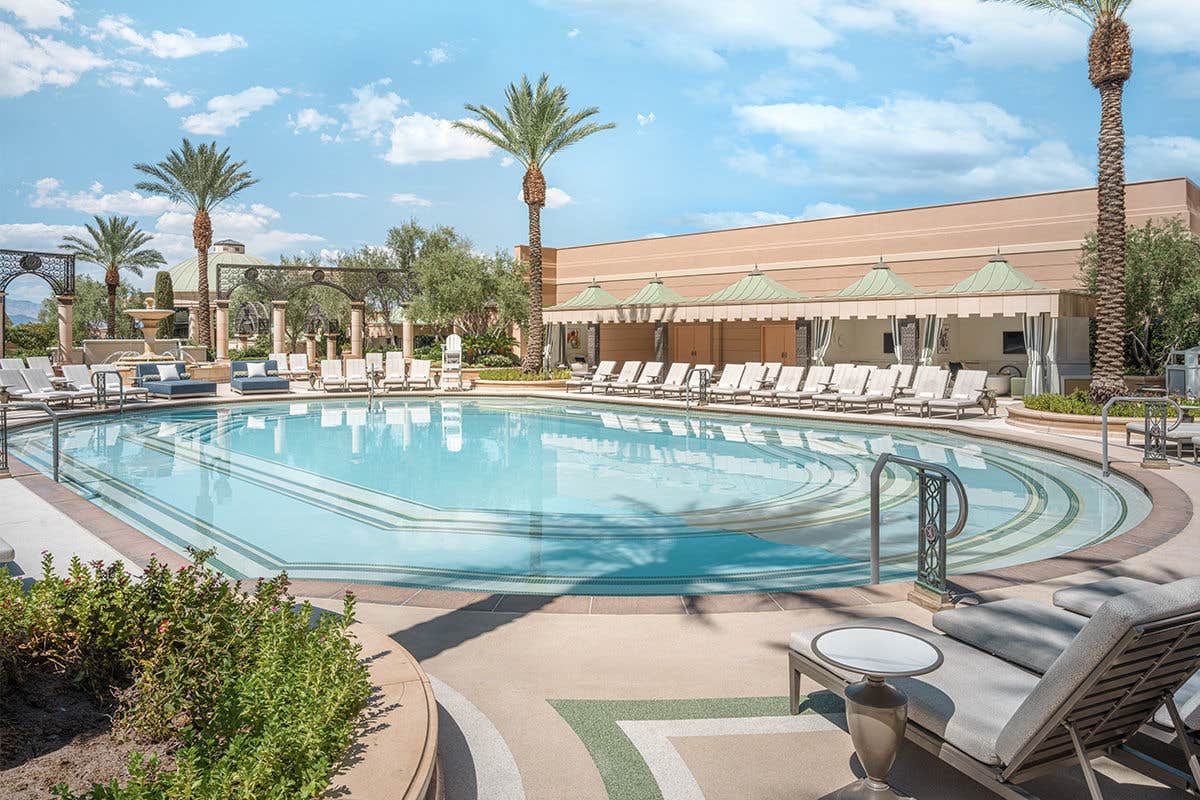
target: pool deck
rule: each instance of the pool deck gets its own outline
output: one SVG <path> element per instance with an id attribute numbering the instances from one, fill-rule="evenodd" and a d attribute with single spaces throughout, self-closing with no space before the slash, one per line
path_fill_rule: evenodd
<path id="1" fill-rule="evenodd" d="M 646 598 L 501 596 L 303 582 L 295 590 L 333 609 L 346 587 L 360 594 L 360 619 L 391 636 L 416 656 L 432 677 L 441 709 L 439 746 L 446 777 L 446 800 L 557 800 L 567 797 L 589 800 L 773 800 L 826 797 L 861 773 L 845 731 L 845 718 L 824 694 L 816 697 L 820 713 L 787 716 L 786 642 L 789 632 L 808 625 L 894 615 L 930 627 L 930 613 L 905 599 L 908 583 L 785 594 Z M 1059 587 L 1119 574 L 1164 580 L 1197 573 L 1200 563 L 1200 520 L 1193 519 L 1191 497 L 1200 497 L 1200 469 L 1178 462 L 1167 472 L 1140 469 L 1140 450 L 1113 446 L 1114 467 L 1147 485 L 1154 499 L 1152 515 L 1135 530 L 1083 552 L 954 581 L 981 599 L 1018 596 L 1044 601 Z M 15 546 L 18 566 L 35 573 L 40 550 L 105 559 L 120 554 L 136 564 L 155 554 L 172 561 L 181 558 L 50 480 L 14 462 L 14 481 L 0 481 L 0 535 Z M 995 797 L 912 746 L 905 746 L 893 777 L 900 788 L 927 800 Z M 902 420 L 878 413 L 864 418 L 879 423 L 935 426 L 1097 458 L 1098 441 L 1017 429 L 999 420 Z M 1101 784 L 1108 800 L 1187 797 L 1102 759 Z M 1088 797 L 1078 769 L 1041 778 L 1026 785 L 1047 800 Z M 845 419 L 845 415 L 768 410 L 789 417 Z M 286 399 L 328 398 L 328 394 L 296 392 Z"/>

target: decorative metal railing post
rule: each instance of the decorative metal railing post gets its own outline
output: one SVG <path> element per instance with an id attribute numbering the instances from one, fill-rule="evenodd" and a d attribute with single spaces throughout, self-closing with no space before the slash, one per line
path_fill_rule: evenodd
<path id="1" fill-rule="evenodd" d="M 698 396 L 697 405 L 707 404 L 711 377 L 710 370 L 693 368 L 689 369 L 685 377 L 685 386 L 684 395 L 686 408 L 690 408 L 693 390 L 695 389 Z M 693 385 L 692 375 L 698 376 L 697 381 Z"/>
<path id="2" fill-rule="evenodd" d="M 52 470 L 54 482 L 59 482 L 60 474 L 59 421 L 59 414 L 46 403 L 31 401 L 11 401 L 6 391 L 0 388 L 0 461 L 0 476 L 8 472 L 8 411 L 14 409 L 24 409 L 39 410 L 50 416 L 52 429 Z"/>
<path id="3" fill-rule="evenodd" d="M 1167 433 L 1177 427 L 1183 419 L 1183 412 L 1177 402 L 1168 396 L 1154 396 L 1136 395 L 1114 397 L 1107 401 L 1102 409 L 1101 420 L 1102 475 L 1107 478 L 1110 473 L 1108 450 L 1108 417 L 1111 407 L 1118 402 L 1142 403 L 1144 408 L 1143 433 L 1143 460 L 1141 466 L 1145 468 L 1168 469 L 1169 465 L 1167 453 Z M 1175 420 L 1168 424 L 1167 413 L 1169 408 L 1174 408 Z M 1154 411 L 1160 412 L 1157 416 Z"/>
<path id="4" fill-rule="evenodd" d="M 890 454 L 883 454 L 877 459 L 870 476 L 871 584 L 880 583 L 880 533 L 881 523 L 880 478 L 887 465 L 892 463 L 910 467 L 918 473 L 918 568 L 914 591 L 909 596 L 909 600 L 930 608 L 940 608 L 951 604 L 947 580 L 947 542 L 957 536 L 965 527 L 969 511 L 965 489 L 957 476 L 947 468 L 937 464 Z M 948 527 L 948 486 L 954 486 L 958 501 L 958 517 L 953 527 Z"/>
<path id="5" fill-rule="evenodd" d="M 7 406 L 9 398 L 6 387 L 0 386 L 0 479 L 11 477 L 8 465 L 8 443 Z"/>

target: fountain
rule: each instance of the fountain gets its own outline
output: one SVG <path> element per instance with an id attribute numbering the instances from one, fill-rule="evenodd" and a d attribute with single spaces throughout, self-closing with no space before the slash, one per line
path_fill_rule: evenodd
<path id="1" fill-rule="evenodd" d="M 137 355 L 129 355 L 121 358 L 116 362 L 118 366 L 132 366 L 138 363 L 155 362 L 171 362 L 176 360 L 173 356 L 156 354 L 154 348 L 158 323 L 163 319 L 176 313 L 173 309 L 155 309 L 155 300 L 152 296 L 145 299 L 145 308 L 135 309 L 128 309 L 124 312 L 141 323 L 141 331 L 145 342 L 143 354 Z"/>

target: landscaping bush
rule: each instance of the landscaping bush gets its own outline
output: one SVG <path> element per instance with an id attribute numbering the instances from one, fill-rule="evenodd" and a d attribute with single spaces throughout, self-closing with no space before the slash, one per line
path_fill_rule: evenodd
<path id="1" fill-rule="evenodd" d="M 557 370 L 549 372 L 526 372 L 518 368 L 511 368 L 507 369 L 489 369 L 481 370 L 479 374 L 479 380 L 512 381 L 532 381 L 565 380 L 571 376 L 570 370 Z"/>
<path id="2" fill-rule="evenodd" d="M 242 349 L 234 350 L 230 351 L 229 356 L 230 360 L 248 360 L 265 359 L 269 357 L 270 343 L 264 341 L 253 344 Z"/>
<path id="3" fill-rule="evenodd" d="M 353 619 L 354 599 L 347 594 L 343 614 L 314 616 L 310 605 L 293 606 L 286 575 L 256 583 L 250 593 L 203 565 L 209 553 L 193 553 L 196 563 L 174 571 L 153 559 L 140 577 L 130 577 L 119 564 L 83 563 L 73 558 L 65 577 L 56 574 L 50 555 L 43 556 L 43 577 L 26 591 L 18 578 L 0 577 L 0 692 L 6 692 L 34 671 L 58 673 L 102 696 L 117 696 L 120 704 L 112 725 L 144 742 L 169 743 L 171 766 L 137 753 L 129 762 L 130 779 L 122 787 L 115 780 L 77 795 L 61 783 L 54 792 L 62 800 L 166 800 L 170 798 L 312 798 L 321 794 L 345 750 L 370 691 L 366 668 L 358 661 L 359 648 L 346 631 Z"/>
<path id="4" fill-rule="evenodd" d="M 1090 416 L 1100 416 L 1103 407 L 1092 402 L 1087 392 L 1080 390 L 1068 395 L 1050 394 L 1027 396 L 1023 399 L 1025 407 L 1031 410 L 1063 414 Z M 1144 417 L 1144 403 L 1116 403 L 1110 409 L 1109 414 L 1113 417 Z"/>
<path id="5" fill-rule="evenodd" d="M 513 367 L 519 364 L 519 358 L 512 353 L 504 354 L 495 353 L 478 357 L 478 363 L 484 367 L 497 368 Z"/>

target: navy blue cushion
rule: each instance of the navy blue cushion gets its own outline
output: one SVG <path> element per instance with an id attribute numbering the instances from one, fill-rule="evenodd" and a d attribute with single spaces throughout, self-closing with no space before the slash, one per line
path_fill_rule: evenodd
<path id="1" fill-rule="evenodd" d="M 250 392 L 267 392 L 278 391 L 287 392 L 290 388 L 289 382 L 284 378 L 259 376 L 257 377 L 245 377 L 233 378 L 230 383 L 232 389 L 243 393 Z"/>
<path id="2" fill-rule="evenodd" d="M 217 390 L 217 383 L 210 381 L 188 379 L 176 381 L 144 381 L 143 386 L 152 394 L 170 397 L 204 395 L 215 395 Z"/>

